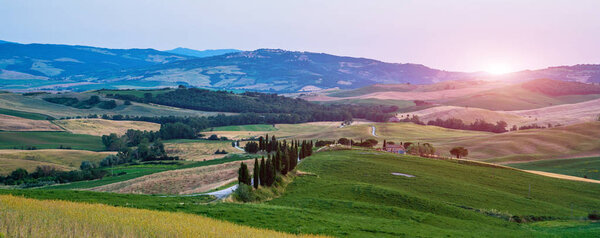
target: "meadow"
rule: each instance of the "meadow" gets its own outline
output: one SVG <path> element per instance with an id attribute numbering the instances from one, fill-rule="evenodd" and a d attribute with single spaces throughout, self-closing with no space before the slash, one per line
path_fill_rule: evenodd
<path id="1" fill-rule="evenodd" d="M 44 120 L 34 120 L 18 117 L 0 114 L 0 131 L 62 131 L 64 130 L 50 121 Z"/>
<path id="2" fill-rule="evenodd" d="M 88 204 L 59 201 L 41 201 L 11 196 L 0 196 L 0 221 L 0 234 L 5 234 L 10 237 L 28 237 L 32 236 L 41 237 L 298 237 L 293 235 L 261 229 L 246 227 L 191 214 L 173 213 L 126 208 L 121 208 L 98 204 Z"/>
<path id="3" fill-rule="evenodd" d="M 600 180 L 600 157 L 588 157 L 584 158 L 560 159 L 529 162 L 525 163 L 521 163 L 507 164 L 508 166 L 526 170 L 534 170 L 569 175 L 579 177 L 585 177 L 589 179 L 593 179 Z"/>
<path id="4" fill-rule="evenodd" d="M 21 149 L 21 147 L 26 148 L 29 146 L 34 146 L 38 149 L 57 149 L 61 146 L 77 150 L 82 150 L 101 151 L 105 149 L 99 136 L 73 134 L 66 132 L 10 132 L 0 131 L 0 149 Z"/>
<path id="5" fill-rule="evenodd" d="M 600 184 L 583 183 L 540 176 L 511 169 L 429 159 L 364 150 L 319 152 L 300 163 L 298 169 L 309 174 L 294 178 L 283 195 L 261 204 L 213 203 L 201 205 L 184 202 L 191 197 L 173 197 L 167 199 L 182 199 L 182 204 L 178 205 L 167 202 L 161 207 L 160 196 L 126 195 L 59 190 L 48 191 L 38 190 L 0 190 L 1 194 L 13 194 L 33 198 L 90 202 L 166 211 L 175 211 L 202 215 L 243 225 L 292 233 L 358 237 L 432 236 L 487 237 L 493 236 L 512 237 L 546 237 L 550 236 L 597 237 L 600 233 L 600 224 L 584 219 L 591 211 L 600 207 Z M 395 176 L 390 173 L 410 174 L 416 177 Z M 131 199 L 119 199 L 112 197 L 131 196 Z M 517 223 L 524 219 L 527 223 Z"/>
<path id="6" fill-rule="evenodd" d="M 51 117 L 47 115 L 37 113 L 25 112 L 26 111 L 13 110 L 4 108 L 0 108 L 0 114 L 8 115 L 27 119 L 34 120 L 46 120 L 53 117 Z"/>

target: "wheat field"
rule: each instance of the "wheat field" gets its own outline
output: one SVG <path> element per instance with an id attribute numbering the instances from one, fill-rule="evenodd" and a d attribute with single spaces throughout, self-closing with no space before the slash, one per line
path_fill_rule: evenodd
<path id="1" fill-rule="evenodd" d="M 247 227 L 191 214 L 175 213 L 109 206 L 98 204 L 90 204 L 48 200 L 43 201 L 12 196 L 0 196 L 0 237 L 149 237 L 316 237 L 308 235 L 298 236 L 269 230 Z"/>

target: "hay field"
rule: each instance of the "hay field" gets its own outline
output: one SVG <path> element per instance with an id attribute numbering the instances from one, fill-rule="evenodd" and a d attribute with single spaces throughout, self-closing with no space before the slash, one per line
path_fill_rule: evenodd
<path id="1" fill-rule="evenodd" d="M 207 135 L 214 134 L 227 137 L 234 140 L 253 137 L 265 136 L 265 134 L 269 134 L 269 136 L 275 135 L 276 137 L 281 138 L 297 137 L 304 134 L 323 131 L 329 131 L 336 130 L 340 126 L 341 122 L 333 121 L 329 122 L 314 122 L 295 124 L 275 124 L 276 131 L 216 131 L 206 132 Z M 363 121 L 357 121 L 352 124 L 358 125 L 366 123 Z"/>
<path id="2" fill-rule="evenodd" d="M 169 156 L 177 156 L 184 160 L 193 161 L 197 161 L 210 160 L 224 157 L 227 154 L 215 154 L 215 151 L 220 150 L 218 151 L 224 150 L 229 153 L 242 153 L 244 152 L 237 149 L 232 146 L 232 141 L 227 141 L 191 140 L 188 142 L 179 142 L 171 143 L 169 142 L 165 143 L 165 150 Z"/>
<path id="3" fill-rule="evenodd" d="M 128 129 L 131 129 L 145 131 L 158 131 L 160 128 L 160 124 L 148 122 L 136 121 L 119 121 L 99 119 L 71 119 L 67 120 L 58 120 L 54 122 L 56 124 L 68 131 L 69 131 L 75 134 L 85 134 L 98 136 L 112 134 L 110 133 L 115 133 L 119 135 L 123 135 Z"/>
<path id="4" fill-rule="evenodd" d="M 499 121 L 503 121 L 507 122 L 509 126 L 516 125 L 518 126 L 528 124 L 535 123 L 534 118 L 530 118 L 525 116 L 521 116 L 513 113 L 501 111 L 495 111 L 484 109 L 468 107 L 446 106 L 439 106 L 418 111 L 407 113 L 402 115 L 410 114 L 411 115 L 417 115 L 422 121 L 426 123 L 430 120 L 435 120 L 438 118 L 446 120 L 446 119 L 453 118 L 461 119 L 464 123 L 472 123 L 478 119 L 493 123 Z"/>
<path id="5" fill-rule="evenodd" d="M 42 165 L 47 165 L 57 168 L 55 169 L 65 171 L 79 169 L 81 162 L 87 160 L 87 161 L 98 162 L 110 154 L 114 154 L 114 152 L 97 152 L 81 150 L 41 149 L 43 150 L 0 150 L 0 174 L 6 174 L 18 168 L 24 168 L 30 172 L 34 171 L 37 166 Z"/>
<path id="6" fill-rule="evenodd" d="M 224 185 L 237 178 L 237 172 L 241 162 L 246 163 L 252 172 L 254 164 L 254 158 L 248 160 L 231 162 L 215 165 L 184 169 L 167 171 L 148 175 L 141 177 L 121 182 L 110 184 L 89 189 L 93 191 L 123 193 L 148 194 L 191 194 L 205 192 Z"/>
<path id="7" fill-rule="evenodd" d="M 559 105 L 530 110 L 512 111 L 506 112 L 519 116 L 534 119 L 538 119 L 533 122 L 543 125 L 550 123 L 554 125 L 558 124 L 567 125 L 597 120 L 597 119 L 600 114 L 600 99 L 593 100 L 577 103 Z"/>
<path id="8" fill-rule="evenodd" d="M 34 120 L 17 117 L 8 115 L 0 114 L 0 130 L 3 131 L 64 131 L 61 128 L 53 124 L 49 121 L 45 120 Z"/>
<path id="9" fill-rule="evenodd" d="M 590 122 L 573 125 L 546 129 L 537 129 L 517 131 L 499 134 L 491 134 L 487 136 L 460 139 L 447 143 L 435 145 L 439 152 L 449 153 L 447 151 L 454 146 L 463 146 L 469 150 L 469 159 L 480 160 L 497 163 L 502 163 L 519 162 L 583 156 L 600 154 L 600 122 Z"/>
<path id="10" fill-rule="evenodd" d="M 119 207 L 97 204 L 92 204 L 47 200 L 43 201 L 7 195 L 1 195 L 0 202 L 0 233 L 10 237 L 298 237 L 294 235 L 263 229 L 252 228 L 191 214 L 176 213 Z"/>

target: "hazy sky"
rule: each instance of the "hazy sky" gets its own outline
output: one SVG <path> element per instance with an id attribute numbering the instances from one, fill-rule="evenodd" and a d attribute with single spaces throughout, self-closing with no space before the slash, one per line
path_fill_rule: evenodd
<path id="1" fill-rule="evenodd" d="M 304 51 L 323 52 L 340 55 L 372 58 L 388 62 L 417 63 L 440 69 L 463 71 L 488 70 L 493 67 L 515 70 L 584 63 L 600 63 L 600 0 L 519 0 L 501 1 L 485 0 L 473 1 L 465 0 L 443 1 L 406 0 L 384 1 L 371 0 L 357 1 L 344 0 L 300 1 L 285 0 L 263 1 L 252 0 L 230 1 L 223 0 L 205 1 L 122 1 L 102 0 L 98 1 L 70 0 L 66 1 L 30 0 L 0 0 L 0 39 L 24 43 L 78 44 L 114 48 L 154 48 L 163 50 L 178 47 L 201 49 L 232 48 L 251 50 L 259 48 L 275 48 Z"/>

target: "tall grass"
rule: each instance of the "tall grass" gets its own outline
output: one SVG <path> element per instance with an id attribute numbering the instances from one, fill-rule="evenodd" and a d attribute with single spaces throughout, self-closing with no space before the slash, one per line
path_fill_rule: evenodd
<path id="1" fill-rule="evenodd" d="M 2 195 L 0 199 L 0 232 L 8 237 L 298 237 L 293 235 L 262 229 L 251 228 L 194 215 L 188 214 L 163 212 L 129 208 L 122 208 L 103 205 L 98 205 L 60 201 L 42 201 L 12 196 Z"/>

